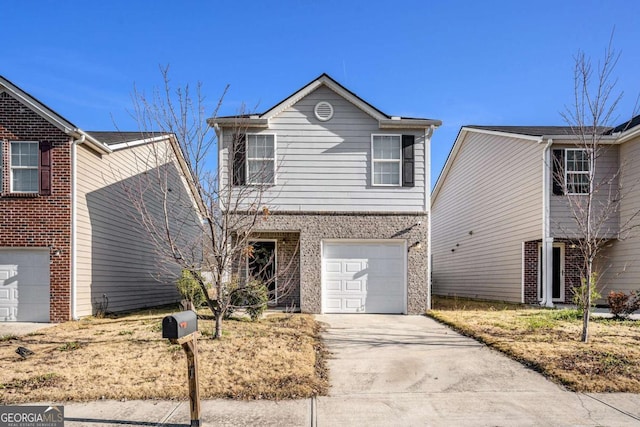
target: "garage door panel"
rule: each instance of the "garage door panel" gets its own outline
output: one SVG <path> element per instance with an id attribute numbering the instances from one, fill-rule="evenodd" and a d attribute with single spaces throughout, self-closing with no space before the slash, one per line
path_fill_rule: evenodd
<path id="1" fill-rule="evenodd" d="M 337 272 L 341 272 L 341 263 L 339 262 L 327 262 L 325 267 L 326 271 L 332 273 Z"/>
<path id="2" fill-rule="evenodd" d="M 405 313 L 405 263 L 406 252 L 404 245 L 393 242 L 333 242 L 325 243 L 323 247 L 323 286 L 324 311 L 329 313 L 333 312 L 350 313 Z M 337 286 L 338 281 L 341 285 Z"/>
<path id="3" fill-rule="evenodd" d="M 347 292 L 364 292 L 365 290 L 365 284 L 361 281 L 344 281 L 345 285 L 344 290 Z"/>
<path id="4" fill-rule="evenodd" d="M 344 272 L 349 273 L 358 273 L 366 269 L 366 263 L 361 261 L 357 262 L 349 261 L 344 263 Z"/>
<path id="5" fill-rule="evenodd" d="M 49 249 L 0 249 L 0 321 L 22 321 L 49 322 L 49 295 L 50 285 L 49 266 Z"/>

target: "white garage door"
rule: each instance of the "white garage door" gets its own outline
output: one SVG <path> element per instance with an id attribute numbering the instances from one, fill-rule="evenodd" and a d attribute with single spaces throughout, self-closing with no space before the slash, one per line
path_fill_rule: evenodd
<path id="1" fill-rule="evenodd" d="M 22 250 L 12 249 L 0 249 L 0 321 L 49 322 L 49 250 L 31 249 Z"/>
<path id="2" fill-rule="evenodd" d="M 396 241 L 368 242 L 324 242 L 323 247 L 323 312 L 328 313 L 406 313 L 406 251 L 404 243 Z"/>

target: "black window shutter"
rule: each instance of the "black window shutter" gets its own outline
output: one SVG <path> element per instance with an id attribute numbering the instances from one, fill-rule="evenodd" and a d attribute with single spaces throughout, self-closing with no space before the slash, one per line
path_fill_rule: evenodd
<path id="1" fill-rule="evenodd" d="M 402 135 L 402 167 L 403 171 L 402 184 L 403 187 L 412 187 L 415 185 L 415 181 L 414 164 L 415 164 L 414 147 L 415 139 L 414 135 Z"/>
<path id="2" fill-rule="evenodd" d="M 564 156 L 565 152 L 561 149 L 553 150 L 552 162 L 553 162 L 552 169 L 553 195 L 564 195 Z"/>
<path id="3" fill-rule="evenodd" d="M 39 168 L 39 194 L 44 195 L 50 195 L 51 193 L 52 170 L 51 166 L 52 162 L 52 144 L 47 141 L 41 141 L 39 144 L 40 157 Z"/>
<path id="4" fill-rule="evenodd" d="M 233 153 L 233 185 L 237 186 L 246 184 L 246 134 L 234 134 L 233 137 L 232 149 Z"/>

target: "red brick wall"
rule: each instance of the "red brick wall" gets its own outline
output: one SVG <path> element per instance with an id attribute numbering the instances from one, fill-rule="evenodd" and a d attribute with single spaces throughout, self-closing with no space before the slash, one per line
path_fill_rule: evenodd
<path id="1" fill-rule="evenodd" d="M 69 137 L 5 92 L 0 94 L 0 140 L 2 144 L 4 165 L 0 198 L 0 247 L 49 247 L 51 256 L 50 301 L 50 321 L 55 322 L 69 320 L 71 316 L 70 274 L 71 250 L 71 158 Z M 52 194 L 48 196 L 36 196 L 19 197 L 9 194 L 9 141 L 41 141 L 46 140 L 52 142 Z M 59 255 L 54 254 L 59 251 Z"/>
<path id="2" fill-rule="evenodd" d="M 554 242 L 562 242 L 565 244 L 564 253 L 564 273 L 565 295 L 564 303 L 572 303 L 574 293 L 573 289 L 580 286 L 580 276 L 583 261 L 578 247 L 572 247 L 572 242 L 568 240 L 555 239 Z M 539 247 L 540 241 L 525 242 L 525 286 L 524 290 L 525 296 L 525 303 L 530 304 L 538 304 L 538 267 Z"/>

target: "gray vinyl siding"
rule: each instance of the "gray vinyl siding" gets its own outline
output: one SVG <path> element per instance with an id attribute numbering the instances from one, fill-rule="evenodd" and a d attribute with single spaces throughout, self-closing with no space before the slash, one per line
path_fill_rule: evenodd
<path id="1" fill-rule="evenodd" d="M 81 144 L 77 149 L 77 219 L 76 223 L 77 259 L 76 269 L 77 289 L 77 314 L 81 316 L 92 315 L 92 304 L 102 299 L 104 293 L 109 299 L 108 311 L 120 311 L 175 302 L 179 299 L 174 282 L 177 272 L 174 266 L 166 264 L 156 251 L 148 235 L 136 219 L 141 217 L 133 207 L 129 196 L 123 191 L 124 185 L 135 186 L 140 185 L 143 170 L 149 170 L 144 161 L 149 155 L 149 146 L 141 146 L 121 150 L 101 157 Z M 183 182 L 177 181 L 174 188 L 181 191 Z"/>
<path id="2" fill-rule="evenodd" d="M 612 247 L 606 248 L 601 258 L 599 264 L 604 272 L 601 281 L 601 293 L 605 299 L 610 290 L 629 292 L 631 290 L 640 290 L 640 228 L 632 229 L 629 233 L 624 232 L 632 225 L 640 225 L 640 218 L 632 219 L 633 214 L 640 212 L 640 161 L 640 137 L 622 144 L 619 148 L 620 158 L 622 162 L 621 185 L 625 189 L 621 204 L 620 221 L 623 240 L 611 240 Z"/>
<path id="3" fill-rule="evenodd" d="M 597 168 L 594 182 L 599 187 L 598 191 L 594 193 L 594 207 L 605 206 L 611 190 L 614 195 L 618 184 L 615 178 L 611 184 L 611 188 L 606 182 L 611 181 L 611 177 L 615 177 L 619 170 L 618 146 L 604 146 L 601 155 L 597 160 Z M 551 235 L 555 238 L 576 238 L 580 236 L 580 231 L 577 226 L 576 221 L 573 214 L 574 210 L 571 206 L 567 196 L 559 195 L 554 195 L 550 187 L 550 221 Z M 601 229 L 603 235 L 612 237 L 616 237 L 619 224 L 618 215 L 611 215 Z M 568 144 L 558 144 L 554 143 L 551 149 L 578 148 L 576 145 Z M 581 197 L 579 196 L 569 196 L 572 197 Z"/>
<path id="4" fill-rule="evenodd" d="M 533 141 L 471 132 L 463 140 L 455 157 L 451 159 L 450 168 L 432 204 L 432 248 L 433 293 L 437 295 L 458 296 L 519 302 L 522 297 L 522 242 L 540 239 L 542 234 L 542 156 L 544 145 Z"/>
<path id="5" fill-rule="evenodd" d="M 249 129 L 247 133 L 259 133 L 276 134 L 277 147 L 276 184 L 264 194 L 262 203 L 277 211 L 329 211 L 376 212 L 425 212 L 425 136 L 423 130 L 380 130 L 377 121 L 328 88 L 322 86 L 313 92 L 271 119 L 268 129 L 255 130 Z M 371 185 L 371 134 L 415 135 L 415 187 L 381 187 Z M 318 101 L 328 101 L 334 106 L 334 114 L 331 120 L 322 123 L 315 116 L 313 110 Z M 223 181 L 227 171 L 228 146 L 235 130 L 227 128 L 224 132 L 224 144 L 221 152 Z"/>

